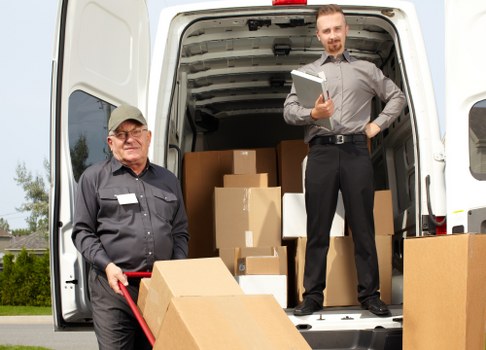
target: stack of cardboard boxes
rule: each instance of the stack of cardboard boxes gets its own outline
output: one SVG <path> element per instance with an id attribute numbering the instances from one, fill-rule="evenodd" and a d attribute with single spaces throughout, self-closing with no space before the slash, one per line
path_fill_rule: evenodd
<path id="1" fill-rule="evenodd" d="M 189 231 L 191 235 L 189 250 L 191 258 L 212 257 L 219 256 L 247 293 L 265 291 L 268 286 L 273 286 L 274 295 L 282 307 L 294 307 L 301 299 L 305 249 L 305 236 L 306 216 L 303 189 L 303 164 L 309 148 L 302 140 L 281 141 L 276 148 L 195 152 L 185 154 L 183 188 L 189 221 Z M 325 294 L 325 306 L 338 305 L 343 306 L 356 305 L 356 271 L 354 265 L 353 245 L 349 230 L 345 228 L 344 208 L 340 199 L 333 226 L 330 251 L 328 257 L 328 276 Z M 380 270 L 382 296 L 385 302 L 391 303 L 392 240 L 393 230 L 393 210 L 390 191 L 377 191 L 375 195 L 375 215 L 376 237 Z M 251 261 L 265 261 L 276 266 L 272 260 L 280 260 L 280 269 L 271 271 L 252 265 L 249 271 L 242 272 L 238 270 L 238 259 L 245 259 L 250 262 L 252 256 L 259 257 Z M 286 275 L 287 297 L 281 298 L 282 275 Z"/>
<path id="2" fill-rule="evenodd" d="M 274 295 L 283 309 L 287 307 L 287 257 L 285 247 L 281 247 L 281 187 L 268 187 L 268 173 L 257 173 L 256 166 L 256 150 L 233 150 L 232 173 L 223 175 L 223 187 L 215 187 L 214 192 L 215 236 L 216 247 L 219 255 L 225 262 L 229 270 L 233 272 L 246 294 L 260 294 L 265 293 Z"/>
<path id="3" fill-rule="evenodd" d="M 147 324 L 155 338 L 154 349 L 194 350 L 241 349 L 310 349 L 309 345 L 291 322 L 272 296 L 266 295 L 245 295 L 220 258 L 195 259 L 161 261 L 155 262 L 151 279 L 142 279 L 139 297 L 137 303 Z"/>
<path id="4" fill-rule="evenodd" d="M 326 288 L 324 292 L 324 306 L 347 306 L 358 305 L 357 292 L 357 277 L 354 256 L 354 248 L 351 230 L 346 226 L 342 234 L 331 236 L 327 260 L 327 273 Z M 392 198 L 389 190 L 375 192 L 374 220 L 375 224 L 375 236 L 378 258 L 380 278 L 380 290 L 382 299 L 386 304 L 391 304 L 392 288 L 392 239 L 394 231 L 393 226 Z M 305 261 L 305 255 L 306 233 L 297 239 L 297 252 L 295 261 L 297 274 L 297 294 L 300 302 L 302 300 L 302 295 L 304 291 L 303 280 Z"/>

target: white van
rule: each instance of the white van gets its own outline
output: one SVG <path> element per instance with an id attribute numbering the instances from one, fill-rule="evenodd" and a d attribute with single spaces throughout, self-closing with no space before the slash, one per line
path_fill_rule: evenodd
<path id="1" fill-rule="evenodd" d="M 290 71 L 317 58 L 323 51 L 315 36 L 315 11 L 323 2 L 312 0 L 272 0 L 222 1 L 163 8 L 153 47 L 150 38 L 150 26 L 145 0 L 60 0 L 52 70 L 51 193 L 50 222 L 53 308 L 56 330 L 90 325 L 91 313 L 86 277 L 87 266 L 71 242 L 73 203 L 77 180 L 86 166 L 110 156 L 106 143 L 108 117 L 115 106 L 125 102 L 138 106 L 147 117 L 153 136 L 149 158 L 181 176 L 185 152 L 240 148 L 274 147 L 282 140 L 301 139 L 304 131 L 298 127 L 286 125 L 282 117 L 283 103 L 291 86 Z M 371 151 L 377 189 L 390 189 L 393 196 L 395 269 L 399 271 L 403 255 L 401 242 L 406 236 L 459 232 L 486 232 L 486 72 L 483 67 L 486 48 L 477 37 L 486 33 L 486 2 L 479 0 L 446 0 L 447 143 L 442 142 L 427 58 L 420 27 L 414 7 L 411 3 L 397 0 L 335 0 L 343 9 L 350 27 L 347 48 L 356 56 L 373 62 L 406 93 L 407 107 L 390 128 L 372 140 Z M 382 108 L 380 101 L 374 101 L 374 114 Z"/>

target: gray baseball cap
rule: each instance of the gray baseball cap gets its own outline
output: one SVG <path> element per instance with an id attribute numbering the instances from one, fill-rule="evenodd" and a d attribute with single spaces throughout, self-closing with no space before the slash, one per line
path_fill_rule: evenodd
<path id="1" fill-rule="evenodd" d="M 134 120 L 138 122 L 143 125 L 147 125 L 146 121 L 140 110 L 136 107 L 128 105 L 121 105 L 113 110 L 110 117 L 108 124 L 108 131 L 111 132 L 117 129 L 119 125 L 128 120 Z"/>

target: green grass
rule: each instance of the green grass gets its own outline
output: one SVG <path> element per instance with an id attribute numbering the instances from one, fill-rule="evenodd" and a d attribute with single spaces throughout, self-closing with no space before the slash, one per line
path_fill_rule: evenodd
<path id="1" fill-rule="evenodd" d="M 50 349 L 43 347 L 31 346 L 13 345 L 0 345 L 0 350 L 50 350 Z"/>
<path id="2" fill-rule="evenodd" d="M 51 315 L 52 311 L 51 307 L 46 307 L 24 306 L 10 306 L 0 305 L 0 316 L 7 316 L 30 315 Z M 0 346 L 0 350 L 4 350 L 1 348 Z"/>

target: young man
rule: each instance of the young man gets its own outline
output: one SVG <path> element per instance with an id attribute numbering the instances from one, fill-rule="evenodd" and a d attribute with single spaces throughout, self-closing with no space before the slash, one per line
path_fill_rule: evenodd
<path id="1" fill-rule="evenodd" d="M 151 133 L 147 128 L 147 123 L 140 110 L 132 106 L 123 105 L 112 111 L 108 125 L 109 132 L 107 142 L 113 154 L 111 159 L 92 165 L 80 176 L 76 197 L 72 238 L 75 245 L 90 265 L 89 285 L 93 314 L 94 329 L 100 349 L 152 349 L 148 341 L 119 288 L 118 281 L 125 284 L 135 302 L 138 297 L 139 280 L 127 280 L 124 271 L 151 271 L 155 261 L 160 260 L 187 258 L 188 252 L 188 244 L 187 219 L 180 186 L 178 179 L 166 169 L 151 163 L 148 159 L 148 150 L 151 140 Z"/>
<path id="2" fill-rule="evenodd" d="M 378 265 L 374 234 L 373 209 L 374 194 L 373 181 L 373 169 L 367 146 L 367 140 L 389 126 L 400 115 L 405 103 L 405 98 L 399 88 L 372 63 L 354 58 L 344 49 L 349 29 L 342 10 L 337 4 L 320 7 L 316 16 L 316 35 L 324 49 L 322 56 L 316 61 L 304 66 L 299 70 L 316 74 L 322 70 L 326 74 L 330 98 L 325 101 L 322 95 L 317 99 L 313 108 L 306 108 L 301 105 L 293 86 L 284 104 L 284 118 L 288 124 L 305 126 L 305 141 L 310 145 L 305 176 L 305 198 L 307 214 L 307 240 L 304 279 L 304 301 L 293 310 L 296 316 L 308 315 L 323 308 L 323 291 L 326 286 L 326 264 L 331 224 L 335 211 L 339 189 L 341 191 L 347 220 L 352 231 L 358 280 L 358 299 L 364 309 L 381 316 L 389 315 L 389 310 L 380 298 Z M 372 99 L 376 96 L 387 103 L 375 120 L 370 121 Z M 333 118 L 333 130 L 317 125 L 318 119 Z"/>

